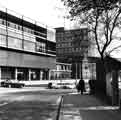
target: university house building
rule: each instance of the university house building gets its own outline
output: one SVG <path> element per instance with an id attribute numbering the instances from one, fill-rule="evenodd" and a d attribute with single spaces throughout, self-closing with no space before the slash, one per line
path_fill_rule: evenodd
<path id="1" fill-rule="evenodd" d="M 96 79 L 96 66 L 94 54 L 94 50 L 91 44 L 90 43 L 89 38 L 90 40 L 88 33 L 88 28 L 86 27 L 81 28 L 77 29 L 65 29 L 62 27 L 60 28 L 56 28 L 56 49 L 57 61 L 60 62 L 68 63 L 72 65 L 72 72 L 71 76 L 74 80 L 75 78 L 78 79 L 82 78 L 85 79 Z"/>
<path id="2" fill-rule="evenodd" d="M 1 80 L 8 79 L 12 79 L 26 81 L 42 80 L 46 80 L 49 79 L 50 75 L 50 73 L 49 75 L 51 69 L 55 69 L 56 65 L 56 50 L 55 33 L 55 29 L 50 28 L 45 25 L 41 24 L 38 22 L 18 14 L 10 10 L 5 8 L 1 8 L 0 11 L 0 78 Z"/>

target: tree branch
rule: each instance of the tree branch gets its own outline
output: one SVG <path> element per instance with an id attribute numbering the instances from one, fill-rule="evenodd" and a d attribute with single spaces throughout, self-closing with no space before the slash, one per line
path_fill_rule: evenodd
<path id="1" fill-rule="evenodd" d="M 116 16 L 112 25 L 112 28 L 110 34 L 110 39 L 108 43 L 108 46 L 110 44 L 112 40 L 112 36 L 114 29 L 116 25 L 117 20 L 119 16 L 121 13 L 121 8 L 119 8 L 118 14 Z"/>
<path id="2" fill-rule="evenodd" d="M 94 30 L 95 34 L 95 38 L 98 50 L 101 56 L 100 44 L 99 46 L 97 31 L 98 23 L 98 17 L 99 19 L 98 12 L 96 9 L 97 15 L 96 13 L 96 18 L 94 19 L 96 19 L 95 23 L 96 21 Z"/>
<path id="3" fill-rule="evenodd" d="M 120 48 L 121 48 L 121 45 L 114 47 L 112 50 L 108 51 L 109 56 L 111 53 L 112 52 L 117 49 Z"/>

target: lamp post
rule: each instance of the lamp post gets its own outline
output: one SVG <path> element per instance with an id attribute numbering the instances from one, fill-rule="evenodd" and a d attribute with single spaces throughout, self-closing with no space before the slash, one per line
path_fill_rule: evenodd
<path id="1" fill-rule="evenodd" d="M 77 73 L 78 71 L 77 66 L 78 68 L 77 63 L 75 63 L 76 74 L 75 75 L 76 81 L 75 79 L 75 84 L 77 84 Z"/>

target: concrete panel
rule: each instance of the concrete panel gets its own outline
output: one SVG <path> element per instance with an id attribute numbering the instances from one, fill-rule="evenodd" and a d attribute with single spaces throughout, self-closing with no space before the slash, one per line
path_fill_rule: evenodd
<path id="1" fill-rule="evenodd" d="M 56 59 L 57 58 L 53 57 L 42 56 L 40 55 L 41 56 L 35 55 L 24 53 L 14 52 L 10 51 L 0 50 L 0 66 L 9 66 L 22 67 L 37 68 L 54 68 L 56 64 Z"/>

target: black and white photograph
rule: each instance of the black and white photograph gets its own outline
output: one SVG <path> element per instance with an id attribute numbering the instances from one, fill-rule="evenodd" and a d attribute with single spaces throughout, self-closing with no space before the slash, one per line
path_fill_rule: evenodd
<path id="1" fill-rule="evenodd" d="M 0 0 L 0 120 L 121 120 L 121 0 Z"/>

